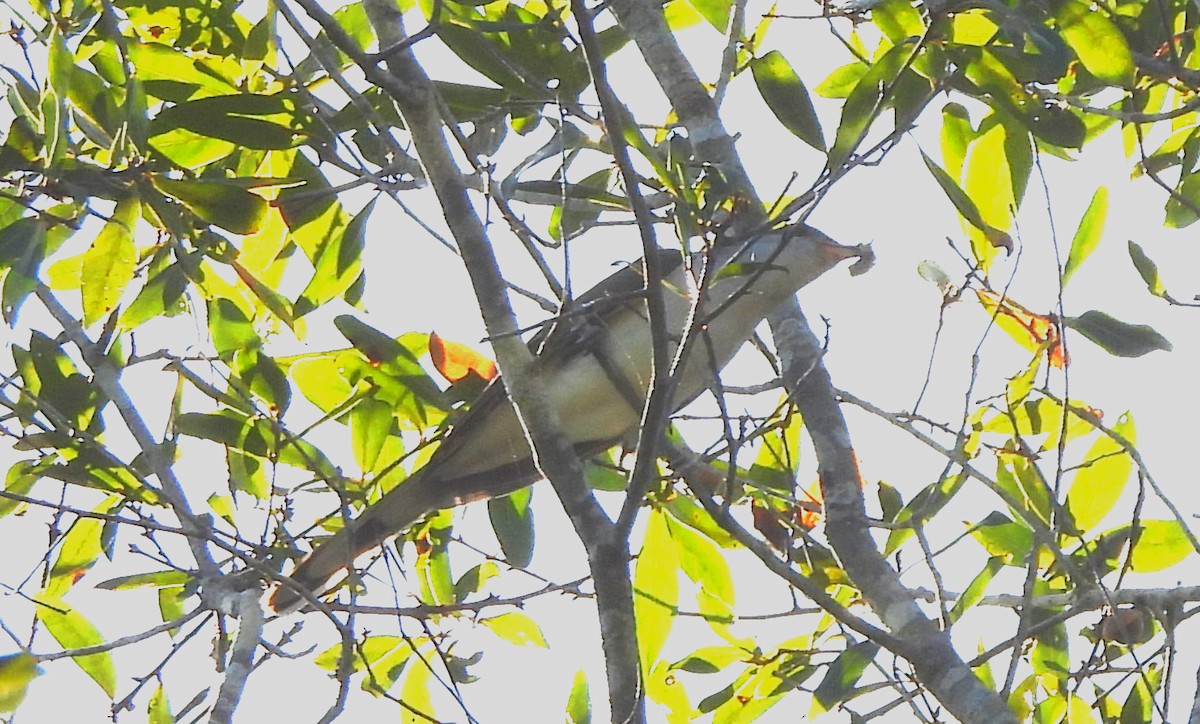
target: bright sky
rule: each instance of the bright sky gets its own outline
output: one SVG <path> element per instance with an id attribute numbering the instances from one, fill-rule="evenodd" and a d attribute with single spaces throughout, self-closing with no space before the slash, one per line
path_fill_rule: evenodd
<path id="1" fill-rule="evenodd" d="M 1181 297 L 1191 295 L 1200 258 L 1190 233 L 1161 230 L 1163 192 L 1144 181 L 1131 184 L 1117 134 L 1112 134 L 1077 163 L 1046 159 L 1049 201 L 1036 180 L 1031 182 L 1020 222 L 1020 258 L 999 264 L 993 280 L 1016 276 L 1011 294 L 1032 311 L 1051 311 L 1055 300 L 1053 241 L 1064 258 L 1076 225 L 1098 183 L 1109 185 L 1111 209 L 1104 242 L 1069 286 L 1065 300 L 1068 315 L 1099 308 L 1129 323 L 1149 323 L 1173 342 L 1176 350 L 1131 361 L 1111 356 L 1075 335 L 1070 337 L 1072 396 L 1104 410 L 1108 421 L 1131 409 L 1138 423 L 1140 450 L 1161 483 L 1187 511 L 1196 480 L 1191 414 L 1200 404 L 1200 387 L 1192 381 L 1200 359 L 1193 312 L 1171 308 L 1146 293 L 1124 250 L 1126 239 L 1137 240 L 1157 260 L 1168 287 Z M 917 143 L 936 158 L 940 100 L 934 101 L 923 125 L 878 167 L 858 169 L 837 186 L 809 221 L 845 244 L 873 241 L 879 262 L 869 274 L 854 278 L 836 270 L 803 291 L 800 298 L 810 321 L 831 320 L 831 346 L 826 362 L 837 385 L 894 412 L 911 408 L 925 375 L 941 296 L 915 272 L 919 261 L 933 259 L 956 280 L 963 270 L 944 238 L 963 239 L 951 206 L 919 161 Z M 490 652 L 474 672 L 483 678 L 463 691 L 484 721 L 496 721 L 497 705 L 520 711 L 526 721 L 560 721 L 571 677 L 580 666 L 587 672 L 598 712 L 606 708 L 593 609 L 558 597 L 534 602 L 525 610 L 543 624 L 551 651 L 505 647 L 484 630 L 464 634 L 459 652 L 467 656 L 477 644 Z M 371 224 L 366 322 L 392 333 L 435 330 L 447 338 L 473 342 L 484 335 L 464 272 L 447 251 L 429 242 L 397 209 L 382 200 Z M 794 172 L 801 190 L 817 175 L 822 159 L 766 115 L 748 74 L 732 85 L 724 110 L 729 130 L 743 134 L 738 147 L 763 197 L 778 195 Z M 308 662 L 275 661 L 251 678 L 239 719 L 316 720 L 334 698 L 335 684 Z M 937 475 L 943 463 L 886 424 L 847 409 L 866 481 L 887 480 L 908 498 Z M 973 301 L 950 308 L 923 413 L 957 422 L 984 313 Z M 33 684 L 21 721 L 101 721 L 107 706 L 102 693 L 71 662 L 46 664 L 52 674 Z M 553 581 L 585 575 L 580 548 L 548 486 L 538 487 L 539 544 L 532 567 Z M 819 22 L 780 22 L 768 39 L 787 55 L 811 88 L 847 57 Z M 72 600 L 111 637 L 138 632 L 159 620 L 153 599 L 119 595 L 85 589 L 72 592 Z M 637 236 L 627 229 L 592 234 L 574 251 L 575 289 L 584 289 L 610 272 L 612 263 L 638 257 Z M 1028 355 L 995 329 L 982 349 L 983 362 L 973 400 L 1003 391 L 1004 377 L 1022 369 Z M 32 513 L 23 520 L 5 519 L 0 527 L 0 544 L 20 562 L 0 579 L 10 583 L 28 572 L 45 539 L 44 516 Z M 167 674 L 177 710 L 202 680 L 216 687 L 218 678 L 204 658 L 210 642 L 195 642 Z M 748 576 L 738 591 L 747 612 L 782 612 L 790 605 L 783 585 Z M 168 648 L 163 640 L 117 658 L 122 681 L 147 673 Z M 622 98 L 647 118 L 661 117 L 666 104 L 644 79 L 624 89 Z M 945 525 L 980 519 L 998 504 L 965 494 L 938 519 Z M 1194 689 L 1195 653 L 1184 647 L 1175 684 L 1173 711 L 1187 710 Z M 199 467 L 211 449 L 186 457 L 188 483 L 220 490 L 223 472 Z M 394 704 L 357 694 L 346 722 L 394 715 Z M 683 655 L 709 635 L 705 627 L 684 623 L 665 655 Z M 333 642 L 333 630 L 313 614 L 294 649 Z M 765 647 L 794 634 L 784 623 L 746 624 L 740 633 L 761 636 Z M 25 632 L 29 604 L 0 596 L 0 618 Z M 508 239 L 498 235 L 504 263 L 523 281 L 534 279 Z M 708 52 L 719 37 L 705 26 L 685 34 L 690 48 Z M 839 101 L 815 100 L 828 138 L 836 128 Z M 961 590 L 976 570 L 954 570 L 953 558 L 942 562 L 950 590 Z M 1014 626 L 1011 614 L 978 613 L 972 632 L 993 625 Z M 632 48 L 616 57 L 613 78 L 639 68 Z M 786 702 L 761 721 L 796 721 L 798 712 Z M 425 206 L 409 198 L 424 220 L 442 227 L 428 193 Z M 696 700 L 728 680 L 722 675 L 691 689 Z M 1168 576 L 1131 582 L 1138 586 L 1174 586 L 1178 572 Z M 309 343 L 318 350 L 342 345 L 341 339 L 314 336 Z M 194 341 L 197 330 L 177 321 L 171 334 Z M 150 407 L 151 429 L 162 430 L 162 404 Z M 6 345 L 27 341 L 25 332 L 0 332 Z M 23 456 L 0 448 L 0 470 Z M 483 506 L 473 506 L 464 517 L 487 524 Z M 956 639 L 962 652 L 974 650 L 966 630 Z M 1073 632 L 1096 619 L 1085 615 L 1070 622 Z M 297 620 L 291 619 L 267 629 L 270 638 Z M 55 645 L 43 634 L 34 650 L 52 650 Z M 118 573 L 99 568 L 89 576 L 97 581 Z M 1057 239 L 1048 229 L 1046 206 L 1053 211 Z M 370 621 L 375 632 L 390 631 L 393 623 Z M 735 379 L 755 380 L 743 368 L 730 370 Z M 529 304 L 521 308 L 530 322 L 541 318 Z M 430 43 L 421 45 L 425 59 L 438 59 Z M 197 685 L 180 685 L 182 676 L 196 677 Z M 714 67 L 700 67 L 701 77 L 712 78 Z M 145 387 L 147 401 L 162 391 Z M 32 312 L 21 321 L 38 324 Z"/>

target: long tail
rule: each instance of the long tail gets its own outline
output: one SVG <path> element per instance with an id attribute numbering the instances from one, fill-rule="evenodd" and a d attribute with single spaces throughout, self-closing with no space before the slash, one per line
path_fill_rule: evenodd
<path id="1" fill-rule="evenodd" d="M 342 569 L 350 567 L 359 555 L 381 544 L 388 537 L 408 528 L 426 514 L 453 504 L 447 497 L 446 487 L 437 480 L 419 472 L 392 490 L 331 538 L 319 545 L 307 556 L 301 560 L 289 576 L 291 582 L 280 582 L 268 602 L 274 611 L 282 613 L 298 608 L 304 600 L 295 587 L 312 592 L 320 592 L 328 581 Z"/>

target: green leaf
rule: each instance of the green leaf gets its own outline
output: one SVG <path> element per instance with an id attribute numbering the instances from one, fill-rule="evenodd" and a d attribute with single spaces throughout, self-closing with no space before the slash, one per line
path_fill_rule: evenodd
<path id="1" fill-rule="evenodd" d="M 1013 414 L 1026 402 L 1037 380 L 1037 374 L 1040 369 L 1042 355 L 1034 355 L 1024 371 L 1009 379 L 1005 392 L 1005 400 L 1008 411 Z"/>
<path id="2" fill-rule="evenodd" d="M 751 60 L 750 65 L 755 82 L 764 100 L 775 116 L 792 134 L 819 151 L 825 151 L 825 145 L 819 121 L 807 89 L 786 58 L 778 50 L 772 50 L 764 56 Z"/>
<path id="3" fill-rule="evenodd" d="M 0 272 L 7 267 L 7 274 L 3 274 L 3 287 L 0 293 L 0 309 L 6 322 L 12 327 L 24 302 L 37 286 L 38 271 L 49 250 L 47 240 L 48 235 L 46 224 L 36 217 L 24 217 L 0 229 Z"/>
<path id="4" fill-rule="evenodd" d="M 642 546 L 637 558 L 633 579 L 634 599 L 634 612 L 637 624 L 639 652 L 643 671 L 649 671 L 657 660 L 678 612 L 679 586 L 679 563 L 666 514 L 658 510 L 651 512 Z"/>
<path id="5" fill-rule="evenodd" d="M 483 591 L 488 581 L 500 575 L 500 567 L 493 561 L 486 561 L 471 568 L 456 581 L 454 587 L 454 594 L 455 600 L 460 602 L 465 601 L 472 594 Z"/>
<path id="6" fill-rule="evenodd" d="M 408 707 L 424 715 L 418 716 L 413 714 L 406 708 L 401 710 L 404 715 L 402 719 L 403 724 L 415 724 L 427 722 L 429 718 L 425 715 L 436 711 L 432 703 L 430 691 L 430 686 L 433 679 L 433 667 L 425 665 L 407 666 L 407 673 L 404 682 L 401 688 L 400 699 Z"/>
<path id="7" fill-rule="evenodd" d="M 427 640 L 423 637 L 407 639 L 399 636 L 369 635 L 360 643 L 356 643 L 350 657 L 351 670 L 357 672 L 365 668 L 371 673 L 363 682 L 363 689 L 377 695 L 387 691 L 401 676 L 414 652 L 414 647 Z M 314 665 L 331 672 L 336 672 L 339 668 L 343 650 L 340 643 L 317 655 L 313 660 Z"/>
<path id="8" fill-rule="evenodd" d="M 237 151 L 237 144 L 229 141 L 203 136 L 187 129 L 180 128 L 161 133 L 153 138 L 153 149 L 181 168 L 198 170 L 224 159 Z"/>
<path id="9" fill-rule="evenodd" d="M 526 81 L 527 76 L 531 82 L 537 82 L 532 73 L 516 56 L 512 47 L 498 41 L 495 34 L 483 33 L 477 29 L 449 23 L 437 23 L 435 27 L 438 36 L 459 59 L 504 89 L 524 98 L 541 98 L 547 95 L 544 88 L 539 88 Z"/>
<path id="10" fill-rule="evenodd" d="M 354 393 L 354 389 L 342 373 L 344 368 L 336 352 L 296 360 L 287 365 L 290 377 L 306 399 L 327 414 L 340 407 L 348 401 Z M 347 352 L 343 354 L 357 355 L 353 352 Z"/>
<path id="11" fill-rule="evenodd" d="M 510 495 L 488 500 L 488 511 L 490 522 L 500 544 L 506 560 L 510 565 L 519 568 L 527 568 L 533 557 L 535 533 L 533 511 L 530 505 L 532 494 L 532 488 L 525 488 Z"/>
<path id="12" fill-rule="evenodd" d="M 998 238 L 1007 237 L 1005 233 L 985 222 L 979 209 L 974 202 L 950 175 L 938 165 L 922 150 L 921 155 L 925 165 L 963 219 L 992 238 Z"/>
<path id="13" fill-rule="evenodd" d="M 1033 547 L 1033 531 L 1022 522 L 1015 521 L 1000 512 L 991 512 L 983 520 L 969 531 L 991 556 L 1000 556 L 1008 563 L 1020 564 Z"/>
<path id="14" fill-rule="evenodd" d="M 1085 533 L 1095 527 L 1115 506 L 1131 477 L 1133 462 L 1122 446 L 1106 434 L 1101 433 L 1088 452 L 1075 475 L 1066 497 L 1066 506 L 1076 527 Z M 1132 417 L 1127 413 L 1120 417 L 1112 429 L 1132 444 L 1136 442 L 1136 430 Z"/>
<path id="15" fill-rule="evenodd" d="M 1184 527 L 1176 520 L 1142 520 L 1131 551 L 1131 566 L 1134 571 L 1142 573 L 1151 573 L 1167 569 L 1177 564 L 1196 551 Z"/>
<path id="16" fill-rule="evenodd" d="M 8 492 L 20 495 L 28 495 L 35 483 L 43 477 L 37 470 L 37 464 L 31 461 L 23 460 L 15 463 L 10 467 L 5 477 L 4 490 Z M 0 498 L 0 519 L 24 507 L 26 503 L 9 498 Z"/>
<path id="17" fill-rule="evenodd" d="M 240 91 L 234 78 L 241 73 L 237 62 L 226 62 L 209 56 L 203 60 L 191 57 L 181 51 L 162 43 L 132 43 L 128 45 L 129 57 L 136 70 L 135 76 L 141 83 L 149 85 L 157 97 L 167 100 L 183 101 L 191 97 L 232 94 Z"/>
<path id="18" fill-rule="evenodd" d="M 729 20 L 732 8 L 732 0 L 686 0 L 715 30 L 723 34 L 727 33 L 729 29 Z"/>
<path id="19" fill-rule="evenodd" d="M 1057 27 L 1064 40 L 1076 54 L 1082 64 L 1091 74 L 1104 81 L 1123 87 L 1130 87 L 1135 77 L 1135 69 L 1130 48 L 1122 32 L 1107 15 L 1106 11 L 1093 9 L 1090 4 L 1081 0 L 1067 0 L 1060 7 L 1056 15 Z"/>
<path id="20" fill-rule="evenodd" d="M 79 517 L 59 542 L 58 555 L 51 567 L 49 578 L 43 592 L 48 597 L 58 599 L 67 593 L 71 588 L 95 563 L 104 552 L 102 540 L 105 524 L 104 520 L 95 518 Z M 95 510 L 99 513 L 108 513 L 116 504 L 118 499 L 111 496 Z"/>
<path id="21" fill-rule="evenodd" d="M 961 178 L 963 165 L 969 145 L 976 137 L 967 109 L 959 103 L 947 103 L 942 110 L 942 128 L 940 136 L 940 145 L 943 159 L 946 166 L 946 171 L 953 180 Z"/>
<path id="22" fill-rule="evenodd" d="M 234 353 L 232 367 L 236 374 L 235 378 L 231 381 L 246 393 L 254 395 L 267 404 L 272 415 L 278 415 L 286 411 L 290 405 L 291 391 L 286 376 L 275 360 L 261 351 L 256 343 L 253 347 L 238 350 Z"/>
<path id="23" fill-rule="evenodd" d="M 176 720 L 174 716 L 171 712 L 168 697 L 164 686 L 160 682 L 156 687 L 147 705 L 147 720 L 148 724 L 175 724 Z"/>
<path id="24" fill-rule="evenodd" d="M 1129 255 L 1136 269 L 1152 295 L 1160 297 L 1166 295 L 1166 289 L 1159 275 L 1157 265 L 1144 251 L 1140 245 L 1130 240 L 1127 245 Z"/>
<path id="25" fill-rule="evenodd" d="M 783 491 L 790 496 L 794 492 L 795 484 L 794 470 L 799 463 L 800 434 L 803 424 L 801 416 L 797 414 L 789 417 L 784 426 L 763 436 L 760 449 L 749 471 L 749 476 L 755 483 Z"/>
<path id="26" fill-rule="evenodd" d="M 159 174 L 151 174 L 150 179 L 153 186 L 162 193 L 175 199 L 202 220 L 220 227 L 236 234 L 247 235 L 257 232 L 265 220 L 269 207 L 263 198 L 234 184 L 209 181 L 171 179 Z"/>
<path id="27" fill-rule="evenodd" d="M 884 481 L 880 481 L 877 486 L 877 495 L 880 505 L 882 521 L 890 523 L 895 521 L 904 504 L 902 496 L 896 488 Z"/>
<path id="28" fill-rule="evenodd" d="M 362 271 L 362 257 L 366 236 L 366 223 L 377 201 L 373 198 L 349 223 L 341 233 L 331 235 L 320 247 L 313 262 L 315 273 L 295 304 L 295 316 L 302 316 L 344 293 L 351 287 Z"/>
<path id="29" fill-rule="evenodd" d="M 1081 220 L 1073 238 L 1072 245 L 1063 271 L 1063 284 L 1068 283 L 1072 276 L 1099 244 L 1102 236 L 1108 208 L 1108 191 L 1106 187 L 1101 186 L 1095 192 Z"/>
<path id="30" fill-rule="evenodd" d="M 1065 326 L 1076 331 L 1111 354 L 1122 357 L 1139 357 L 1157 350 L 1171 351 L 1173 348 L 1170 342 L 1153 328 L 1146 325 L 1133 325 L 1118 320 L 1103 312 L 1091 310 L 1078 317 L 1066 317 L 1062 320 Z"/>
<path id="31" fill-rule="evenodd" d="M 884 109 L 884 94 L 894 83 L 912 52 L 907 42 L 893 47 L 864 73 L 846 100 L 834 142 L 828 153 L 828 168 L 840 168 L 859 145 L 871 124 Z"/>
<path id="32" fill-rule="evenodd" d="M 835 706 L 853 698 L 856 684 L 879 650 L 879 645 L 869 640 L 853 644 L 845 650 L 828 666 L 825 676 L 813 692 L 812 715 L 830 711 Z"/>
<path id="33" fill-rule="evenodd" d="M 428 547 L 419 551 L 416 562 L 415 569 L 420 585 L 420 600 L 425 603 L 435 605 L 447 605 L 455 602 L 455 582 L 452 575 L 450 558 L 447 554 L 449 542 L 449 526 L 452 516 L 449 511 L 443 511 L 435 515 L 428 528 L 425 542 Z"/>
<path id="34" fill-rule="evenodd" d="M 1153 721 L 1153 714 L 1158 705 L 1155 701 L 1155 696 L 1160 687 L 1163 670 L 1151 662 L 1148 666 L 1142 667 L 1139 676 L 1135 677 L 1128 696 L 1120 710 L 1119 724 L 1137 724 Z"/>
<path id="35" fill-rule="evenodd" d="M 930 519 L 940 510 L 962 489 L 965 478 L 961 475 L 947 476 L 943 481 L 929 484 L 917 493 L 895 516 L 894 523 L 905 523 L 916 517 L 922 521 Z M 885 549 L 886 554 L 890 555 L 914 535 L 913 527 L 909 526 L 897 526 L 889 534 Z"/>
<path id="36" fill-rule="evenodd" d="M 136 197 L 130 197 L 118 203 L 112 216 L 105 224 L 91 246 L 83 255 L 80 282 L 85 327 L 93 325 L 115 308 L 127 286 L 133 280 L 137 261 L 137 251 L 133 239 L 133 231 L 140 214 L 140 203 Z"/>
<path id="37" fill-rule="evenodd" d="M 44 673 L 38 665 L 36 658 L 27 652 L 22 652 L 14 654 L 0 656 L 0 713 L 13 713 L 25 698 L 28 688 L 34 679 Z"/>
<path id="38" fill-rule="evenodd" d="M 1030 609 L 1028 618 L 1029 626 L 1036 631 L 1035 642 L 1030 655 L 1034 673 L 1043 677 L 1042 683 L 1049 690 L 1060 689 L 1070 669 L 1070 659 L 1067 651 L 1069 640 L 1064 620 L 1048 626 L 1043 623 L 1061 612 L 1061 607 L 1036 608 Z M 1035 581 L 1034 596 L 1061 594 L 1061 590 L 1056 589 L 1043 580 Z"/>
<path id="39" fill-rule="evenodd" d="M 885 0 L 871 7 L 871 19 L 874 23 L 889 39 L 894 44 L 900 43 L 909 38 L 918 38 L 925 34 L 925 27 L 919 11 L 906 0 Z"/>
<path id="40" fill-rule="evenodd" d="M 263 343 L 251 321 L 233 300 L 222 297 L 215 300 L 208 305 L 209 315 L 209 328 L 215 348 L 219 355 L 228 358 L 231 354 L 242 350 L 259 348 Z"/>
<path id="41" fill-rule="evenodd" d="M 996 574 L 1006 564 L 1003 557 L 994 556 L 989 558 L 983 569 L 972 580 L 956 601 L 948 616 L 948 623 L 952 624 L 956 622 L 971 608 L 981 600 L 988 586 Z"/>
<path id="42" fill-rule="evenodd" d="M 677 673 L 665 661 L 659 661 L 644 678 L 644 688 L 649 699 L 666 709 L 667 715 L 663 721 L 674 722 L 686 722 L 695 720 L 695 709 L 691 704 Z"/>
<path id="43" fill-rule="evenodd" d="M 473 121 L 495 112 L 505 106 L 513 95 L 505 89 L 454 83 L 446 81 L 435 81 L 435 85 L 455 119 L 460 122 Z"/>
<path id="44" fill-rule="evenodd" d="M 534 646 L 542 648 L 549 648 L 539 626 L 529 615 L 521 612 L 512 612 L 482 619 L 478 622 L 504 640 L 517 646 Z"/>
<path id="45" fill-rule="evenodd" d="M 842 66 L 836 69 L 823 81 L 815 87 L 814 92 L 822 97 L 838 99 L 848 97 L 871 67 L 861 62 L 854 62 Z"/>
<path id="46" fill-rule="evenodd" d="M 70 358 L 56 341 L 39 332 L 31 333 L 28 357 L 14 351 L 14 358 L 19 357 L 18 366 L 25 384 L 26 391 L 40 397 L 40 403 L 52 408 L 78 430 L 87 430 L 97 421 L 96 414 L 104 398 L 90 377 L 81 373 Z"/>
<path id="47" fill-rule="evenodd" d="M 269 420 L 249 418 L 230 409 L 217 413 L 185 413 L 176 418 L 176 430 L 181 434 L 213 441 L 261 458 L 277 458 L 279 462 L 314 472 L 332 480 L 340 479 L 337 469 L 319 449 L 304 440 L 283 435 Z"/>
<path id="48" fill-rule="evenodd" d="M 1019 455 L 997 454 L 996 483 L 1014 499 L 1021 502 L 1019 508 L 1034 515 L 1046 526 L 1051 526 L 1052 494 L 1036 467 L 1030 464 L 1027 459 Z M 1028 409 L 1023 406 L 1021 410 Z"/>
<path id="49" fill-rule="evenodd" d="M 555 184 L 559 187 L 551 193 L 565 201 L 582 200 L 593 202 L 586 205 L 569 203 L 555 206 L 551 220 L 550 229 L 551 237 L 557 241 L 572 238 L 580 232 L 592 227 L 604 208 L 622 208 L 625 198 L 614 194 L 609 191 L 615 169 L 605 168 L 591 174 L 575 184 Z M 542 182 L 533 181 L 517 183 L 517 188 L 523 190 L 531 186 L 535 186 Z"/>
<path id="50" fill-rule="evenodd" d="M 566 708 L 567 721 L 571 724 L 591 724 L 592 719 L 591 713 L 589 689 L 585 673 L 582 669 L 577 671 L 573 680 Z"/>
<path id="51" fill-rule="evenodd" d="M 426 413 L 425 406 L 430 405 L 440 409 L 444 404 L 443 394 L 426 372 L 408 346 L 349 315 L 342 315 L 335 318 L 334 323 L 338 329 L 364 357 L 367 366 L 362 371 L 363 376 L 372 380 L 379 386 L 379 394 L 390 401 L 412 419 L 420 420 Z M 414 344 L 423 344 L 427 349 L 428 337 L 423 335 L 413 338 Z"/>
<path id="52" fill-rule="evenodd" d="M 226 462 L 229 473 L 229 487 L 231 491 L 245 492 L 261 502 L 271 496 L 271 483 L 268 477 L 267 465 L 258 457 L 243 453 L 233 448 L 226 448 Z M 210 496 L 208 502 L 213 511 L 234 525 L 235 513 L 234 500 L 232 496 Z"/>
<path id="53" fill-rule="evenodd" d="M 392 430 L 392 416 L 393 410 L 391 405 L 378 399 L 368 397 L 359 401 L 349 415 L 352 449 L 356 461 L 363 473 L 373 472 L 381 451 Z"/>
<path id="54" fill-rule="evenodd" d="M 1189 173 L 1183 176 L 1179 184 L 1168 199 L 1165 208 L 1165 220 L 1164 225 L 1170 228 L 1184 228 L 1196 222 L 1200 217 L 1196 210 L 1200 205 L 1200 173 Z"/>
<path id="55" fill-rule="evenodd" d="M 705 674 L 716 673 L 739 661 L 745 661 L 752 657 L 751 653 L 737 646 L 722 645 L 704 647 L 697 649 L 679 661 L 671 665 L 671 669 L 678 669 L 692 673 Z"/>
<path id="56" fill-rule="evenodd" d="M 149 573 L 135 574 L 106 580 L 95 584 L 96 588 L 115 591 L 148 588 L 157 588 L 182 586 L 191 580 L 191 576 L 183 571 L 166 570 Z"/>
<path id="57" fill-rule="evenodd" d="M 728 563 L 715 543 L 710 539 L 691 528 L 676 522 L 669 516 L 665 516 L 671 536 L 675 543 L 677 556 L 684 573 L 704 591 L 732 607 L 736 600 L 735 588 Z"/>
<path id="58" fill-rule="evenodd" d="M 304 137 L 291 127 L 295 122 L 298 111 L 295 99 L 281 94 L 269 95 L 236 93 L 227 95 L 212 96 L 176 104 L 160 111 L 150 124 L 151 143 L 155 143 L 154 137 L 179 129 L 185 129 L 202 137 L 220 139 L 244 148 L 263 150 L 283 150 L 295 147 Z"/>
<path id="59" fill-rule="evenodd" d="M 131 330 L 150 320 L 159 316 L 173 316 L 187 310 L 187 302 L 184 296 L 188 282 L 187 277 L 181 265 L 173 264 L 153 275 L 133 300 L 123 311 L 119 319 L 119 325 L 122 329 Z"/>
<path id="60" fill-rule="evenodd" d="M 724 549 L 740 548 L 740 544 L 723 528 L 710 515 L 699 503 L 689 496 L 675 496 L 664 505 L 674 519 L 696 530 Z"/>
<path id="61" fill-rule="evenodd" d="M 253 293 L 266 309 L 270 310 L 272 314 L 290 328 L 295 328 L 295 315 L 287 299 L 271 286 L 262 282 L 247 269 L 235 259 L 230 264 L 237 276 Z"/>
<path id="62" fill-rule="evenodd" d="M 104 637 L 85 617 L 60 599 L 43 596 L 35 596 L 35 614 L 55 640 L 66 650 L 95 646 L 105 643 Z M 116 673 L 109 651 L 74 657 L 76 663 L 111 699 L 116 694 Z"/>

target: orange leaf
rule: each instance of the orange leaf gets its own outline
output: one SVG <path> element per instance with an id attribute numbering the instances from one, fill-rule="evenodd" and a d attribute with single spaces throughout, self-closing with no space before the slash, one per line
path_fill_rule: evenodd
<path id="1" fill-rule="evenodd" d="M 795 522 L 806 530 L 811 530 L 823 521 L 823 498 L 819 480 L 815 480 L 806 490 L 801 491 L 805 499 L 798 500 L 794 508 Z"/>
<path id="2" fill-rule="evenodd" d="M 1007 297 L 985 289 L 979 289 L 975 291 L 981 303 L 987 311 L 995 316 L 1000 327 L 1023 346 L 1029 349 L 1046 348 L 1051 366 L 1061 369 L 1070 361 L 1063 347 L 1056 322 L 1052 316 L 1035 314 Z"/>
<path id="3" fill-rule="evenodd" d="M 451 383 L 456 383 L 474 373 L 485 381 L 493 379 L 496 375 L 496 368 L 493 361 L 464 344 L 443 339 L 434 332 L 430 334 L 429 349 L 434 366 L 441 375 Z"/>

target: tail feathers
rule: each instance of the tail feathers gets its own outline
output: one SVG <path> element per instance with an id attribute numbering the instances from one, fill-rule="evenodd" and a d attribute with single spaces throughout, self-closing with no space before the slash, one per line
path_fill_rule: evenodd
<path id="1" fill-rule="evenodd" d="M 342 569 L 349 568 L 359 555 L 378 546 L 387 538 L 405 530 L 430 512 L 448 506 L 437 481 L 423 476 L 409 479 L 388 493 L 332 537 L 319 545 L 301 561 L 289 575 L 292 585 L 314 593 L 321 593 L 327 582 Z M 279 582 L 269 601 L 270 606 L 277 614 L 297 610 L 305 600 L 289 582 Z"/>

